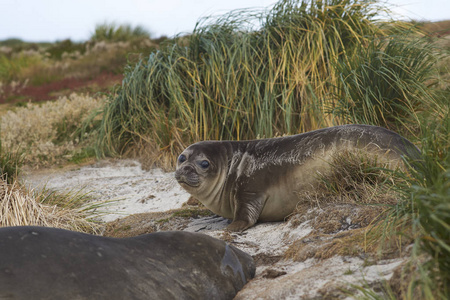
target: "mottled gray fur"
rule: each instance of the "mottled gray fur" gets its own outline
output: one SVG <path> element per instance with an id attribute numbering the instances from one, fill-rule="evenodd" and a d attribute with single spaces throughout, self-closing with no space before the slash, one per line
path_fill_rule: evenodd
<path id="1" fill-rule="evenodd" d="M 254 277 L 255 265 L 251 256 L 220 240 L 199 233 L 179 232 L 160 232 L 129 238 L 110 238 L 53 228 L 35 227 L 8 227 L 0 228 L 0 299 L 227 299 L 232 299 L 248 280 Z"/>
<path id="2" fill-rule="evenodd" d="M 293 211 L 299 201 L 298 194 L 306 189 L 311 189 L 317 181 L 317 174 L 323 174 L 330 170 L 331 159 L 337 154 L 346 151 L 361 151 L 376 155 L 381 159 L 400 164 L 403 156 L 418 157 L 419 150 L 410 142 L 396 133 L 381 127 L 362 125 L 343 125 L 313 131 L 301 134 L 276 138 L 245 141 L 205 141 L 194 144 L 184 150 L 179 159 L 175 176 L 181 186 L 216 214 L 233 220 L 228 229 L 234 231 L 242 231 L 259 221 L 281 221 Z M 207 169 L 200 166 L 203 161 L 209 162 Z"/>

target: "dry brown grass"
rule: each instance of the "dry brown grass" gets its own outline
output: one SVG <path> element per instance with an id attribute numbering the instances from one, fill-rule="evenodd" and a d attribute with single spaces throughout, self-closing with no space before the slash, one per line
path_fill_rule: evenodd
<path id="1" fill-rule="evenodd" d="M 176 164 L 176 159 L 179 153 L 183 151 L 186 146 L 183 141 L 183 137 L 184 133 L 169 125 L 169 123 L 178 123 L 174 120 L 169 121 L 167 117 L 165 122 L 161 122 L 161 132 L 164 132 L 157 138 L 159 139 L 168 138 L 164 142 L 156 140 L 152 140 L 145 136 L 140 136 L 138 141 L 133 141 L 134 145 L 124 152 L 122 156 L 138 158 L 144 168 L 159 167 L 166 171 L 171 171 L 175 170 Z M 163 147 L 158 146 L 158 145 L 167 144 Z"/>
<path id="2" fill-rule="evenodd" d="M 377 230 L 378 226 L 387 226 L 381 221 L 386 217 L 390 206 L 396 204 L 398 197 L 395 187 L 400 179 L 395 177 L 393 172 L 389 171 L 388 167 L 397 167 L 391 162 L 382 160 L 377 157 L 362 153 L 345 152 L 333 157 L 331 164 L 331 171 L 326 174 L 321 174 L 319 182 L 313 191 L 309 191 L 299 194 L 301 201 L 291 217 L 293 226 L 306 221 L 310 221 L 313 231 L 307 236 L 294 242 L 285 253 L 286 258 L 302 261 L 310 258 L 325 259 L 335 255 L 355 255 L 368 254 L 372 256 L 379 254 L 383 257 L 401 254 L 407 245 L 411 243 L 412 239 L 398 236 L 383 237 L 383 230 Z M 385 243 L 380 243 L 380 239 L 385 239 Z M 378 246 L 385 245 L 382 249 Z"/>
<path id="3" fill-rule="evenodd" d="M 384 237 L 381 230 L 377 230 L 379 226 L 385 226 L 380 222 L 386 214 L 387 208 L 380 206 L 354 205 L 345 204 L 341 205 L 331 204 L 321 209 L 314 209 L 304 216 L 304 220 L 309 220 L 313 230 L 309 235 L 294 242 L 292 244 L 285 253 L 285 258 L 292 259 L 296 261 L 303 261 L 309 258 L 326 259 L 336 255 L 347 256 L 365 256 L 371 259 L 380 258 L 387 258 L 404 254 L 406 247 L 412 242 L 412 238 L 397 236 Z M 379 242 L 384 239 L 384 243 Z M 379 246 L 383 244 L 382 248 Z"/>
<path id="4" fill-rule="evenodd" d="M 38 104 L 29 103 L 24 107 L 20 107 L 6 112 L 1 118 L 0 124 L 1 130 L 0 135 L 2 147 L 11 152 L 25 152 L 24 163 L 34 165 L 49 165 L 70 160 L 76 151 L 84 146 L 88 145 L 89 136 L 83 136 L 83 141 L 80 140 L 80 136 L 77 135 L 77 131 L 91 112 L 101 107 L 103 103 L 103 98 L 99 97 L 95 98 L 88 95 L 81 95 L 73 94 L 68 97 L 63 97 L 55 101 Z M 95 135 L 95 132 L 91 132 L 90 135 Z"/>
<path id="5" fill-rule="evenodd" d="M 330 165 L 330 172 L 317 175 L 318 183 L 313 189 L 303 191 L 298 194 L 300 200 L 295 213 L 304 213 L 312 207 L 320 207 L 331 203 L 338 204 L 372 204 L 391 205 L 397 203 L 397 196 L 395 190 L 395 184 L 401 178 L 395 178 L 394 173 L 390 170 L 398 168 L 399 163 L 394 161 L 390 161 L 364 151 L 346 151 L 335 155 L 331 160 Z"/>
<path id="6" fill-rule="evenodd" d="M 20 187 L 16 181 L 12 184 L 8 184 L 4 181 L 0 181 L 0 227 L 13 226 L 37 226 L 54 227 L 77 231 L 93 233 L 99 233 L 101 229 L 100 225 L 87 219 L 87 215 L 83 208 L 63 207 L 56 205 L 44 204 L 40 202 L 45 196 L 37 192 L 37 197 L 32 196 L 33 191 L 28 191 L 22 187 Z"/>

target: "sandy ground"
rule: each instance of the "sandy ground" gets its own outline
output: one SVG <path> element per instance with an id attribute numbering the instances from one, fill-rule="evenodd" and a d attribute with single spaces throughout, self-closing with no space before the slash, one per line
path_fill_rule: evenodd
<path id="1" fill-rule="evenodd" d="M 25 185 L 30 185 L 37 188 L 45 186 L 50 189 L 62 191 L 75 191 L 82 190 L 89 193 L 96 201 L 112 201 L 109 205 L 102 208 L 106 213 L 99 219 L 105 222 L 109 222 L 121 217 L 139 213 L 165 211 L 178 208 L 190 197 L 177 183 L 172 173 L 164 173 L 159 168 L 144 172 L 139 162 L 132 160 L 103 160 L 91 165 L 66 170 L 56 169 L 29 172 L 23 178 Z"/>
<path id="2" fill-rule="evenodd" d="M 186 225 L 181 230 L 200 232 L 226 240 L 252 255 L 257 263 L 256 277 L 242 289 L 235 299 L 290 299 L 353 298 L 341 290 L 350 288 L 350 284 L 365 286 L 381 286 L 382 280 L 389 280 L 395 268 L 402 263 L 403 259 L 391 259 L 368 264 L 364 257 L 349 257 L 335 256 L 325 260 L 309 259 L 299 262 L 282 258 L 285 251 L 293 242 L 307 235 L 313 230 L 308 221 L 301 223 L 292 219 L 286 222 L 266 223 L 259 224 L 240 234 L 225 235 L 224 230 L 230 221 L 215 215 L 189 219 Z M 136 160 L 103 160 L 93 164 L 76 168 L 49 170 L 29 172 L 23 176 L 24 183 L 32 187 L 45 187 L 57 190 L 80 190 L 89 191 L 96 201 L 112 201 L 105 209 L 105 214 L 101 217 L 103 222 L 110 222 L 130 215 L 153 212 L 164 212 L 179 208 L 188 200 L 189 196 L 176 182 L 172 173 L 165 173 L 157 169 L 145 171 Z"/>

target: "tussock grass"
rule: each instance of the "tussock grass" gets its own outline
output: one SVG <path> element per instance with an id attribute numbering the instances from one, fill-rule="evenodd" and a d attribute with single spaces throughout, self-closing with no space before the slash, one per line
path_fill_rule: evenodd
<path id="1" fill-rule="evenodd" d="M 68 97 L 63 97 L 53 102 L 48 102 L 41 104 L 35 104 L 29 103 L 24 107 L 19 107 L 14 110 L 9 111 L 1 117 L 0 123 L 1 129 L 0 135 L 2 150 L 6 153 L 23 153 L 23 163 L 30 164 L 35 166 L 52 164 L 69 160 L 91 144 L 95 137 L 96 132 L 92 129 L 97 119 L 89 119 L 89 123 L 84 123 L 85 129 L 83 133 L 80 130 L 84 121 L 90 116 L 91 112 L 102 106 L 104 100 L 101 96 L 96 98 L 86 95 L 81 95 L 73 94 Z M 9 159 L 10 163 L 15 161 Z"/>
<path id="2" fill-rule="evenodd" d="M 359 49 L 357 54 L 337 63 L 337 69 L 339 73 L 337 92 L 338 97 L 332 112 L 343 119 L 350 123 L 365 124 L 372 124 L 395 129 L 403 132 L 407 131 L 414 132 L 420 124 L 417 114 L 435 103 L 436 94 L 435 90 L 429 88 L 430 81 L 436 73 L 435 66 L 438 56 L 432 54 L 435 50 L 432 44 L 424 39 L 409 40 L 400 33 L 386 38 L 375 39 Z"/>
<path id="3" fill-rule="evenodd" d="M 364 1 L 335 0 L 321 1 L 285 1 L 278 2 L 269 12 L 247 10 L 233 12 L 217 18 L 200 19 L 192 35 L 175 39 L 147 58 L 126 69 L 123 83 L 117 94 L 110 98 L 104 109 L 104 117 L 99 132 L 98 149 L 104 153 L 124 153 L 132 147 L 146 143 L 159 150 L 161 156 L 174 157 L 188 144 L 201 140 L 238 140 L 298 133 L 352 121 L 391 127 L 407 123 L 416 124 L 415 113 L 425 102 L 434 100 L 426 90 L 424 82 L 429 79 L 433 53 L 425 44 L 417 41 L 421 35 L 401 22 L 381 22 L 377 16 L 384 7 Z"/>
<path id="4" fill-rule="evenodd" d="M 27 152 L 23 149 L 20 150 L 26 152 L 12 152 L 3 147 L 4 143 L 0 143 L 0 169 L 1 173 L 0 184 L 0 226 L 18 226 L 33 225 L 40 226 L 55 227 L 91 233 L 101 233 L 103 227 L 97 222 L 94 219 L 102 214 L 101 208 L 108 204 L 92 201 L 88 194 L 81 191 L 76 192 L 72 191 L 65 193 L 61 193 L 49 190 L 44 188 L 40 190 L 31 190 L 19 184 L 18 177 L 24 160 L 30 161 L 30 157 L 26 157 Z M 17 130 L 24 124 L 19 122 L 26 120 L 32 125 L 36 125 L 36 120 L 30 119 L 30 115 L 25 114 L 22 119 L 14 120 L 17 126 L 9 128 Z M 36 133 L 40 129 L 32 126 L 28 128 L 29 137 L 36 137 Z M 56 113 L 53 116 L 49 111 L 44 109 L 37 112 L 47 112 L 49 117 L 55 117 Z M 15 142 L 22 142 L 29 145 L 31 140 L 18 140 Z M 55 105 L 56 109 L 59 109 L 59 114 L 64 111 L 61 106 Z M 36 115 L 30 114 L 40 120 L 43 120 L 42 115 Z M 60 117 L 67 121 L 67 114 Z M 10 148 L 14 145 L 8 144 Z M 67 134 L 67 132 L 62 132 L 62 134 Z M 45 131 L 50 128 L 44 128 Z"/>
<path id="5" fill-rule="evenodd" d="M 393 230 L 388 226 L 385 230 L 391 234 L 404 235 L 405 229 L 410 232 L 415 241 L 410 263 L 415 267 L 415 272 L 406 288 L 400 292 L 408 298 L 412 298 L 417 292 L 425 299 L 444 299 L 449 297 L 450 275 L 450 154 L 450 122 L 449 109 L 448 105 L 441 118 L 433 114 L 427 116 L 435 119 L 431 122 L 424 120 L 422 124 L 422 160 L 410 162 L 408 173 L 398 172 L 397 176 L 403 176 L 405 182 L 397 187 L 401 197 L 397 205 L 393 208 L 388 220 L 391 224 L 405 224 L 399 229 Z"/>

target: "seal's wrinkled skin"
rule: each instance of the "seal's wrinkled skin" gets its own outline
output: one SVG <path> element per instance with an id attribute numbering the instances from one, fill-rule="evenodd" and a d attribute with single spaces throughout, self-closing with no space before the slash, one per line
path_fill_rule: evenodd
<path id="1" fill-rule="evenodd" d="M 253 225 L 258 221 L 280 221 L 293 212 L 300 199 L 298 195 L 302 190 L 311 189 L 317 181 L 318 174 L 323 174 L 330 170 L 330 162 L 332 157 L 341 152 L 358 150 L 376 155 L 382 159 L 399 163 L 404 155 L 415 157 L 420 153 L 413 144 L 396 133 L 380 127 L 364 125 L 342 125 L 318 130 L 296 135 L 276 138 L 245 141 L 205 141 L 193 144 L 185 149 L 178 159 L 175 177 L 182 187 L 214 213 L 234 221 L 226 228 L 231 231 L 242 231 Z"/>
<path id="2" fill-rule="evenodd" d="M 0 299 L 232 299 L 248 280 L 254 277 L 255 265 L 251 256 L 222 241 L 199 233 L 179 232 L 161 232 L 121 239 L 104 237 L 52 228 L 25 226 L 27 227 L 8 227 L 0 228 Z"/>

